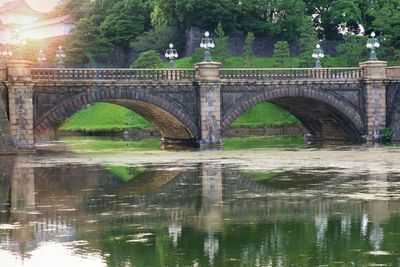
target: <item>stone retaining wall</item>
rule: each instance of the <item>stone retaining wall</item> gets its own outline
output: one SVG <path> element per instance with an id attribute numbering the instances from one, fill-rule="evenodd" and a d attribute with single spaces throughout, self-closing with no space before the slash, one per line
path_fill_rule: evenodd
<path id="1" fill-rule="evenodd" d="M 230 128 L 224 132 L 224 137 L 236 137 L 257 136 L 283 136 L 287 135 L 294 136 L 303 136 L 307 133 L 305 129 L 301 126 L 267 126 L 263 127 L 255 128 L 246 127 L 234 128 Z"/>
<path id="2" fill-rule="evenodd" d="M 224 137 L 235 137 L 258 136 L 282 136 L 286 135 L 295 136 L 303 136 L 307 133 L 305 129 L 301 126 L 264 126 L 266 127 L 253 128 L 249 127 L 231 128 L 224 132 Z M 161 136 L 159 131 L 155 129 L 131 129 L 127 131 L 111 132 L 106 131 L 88 132 L 66 131 L 61 131 L 57 132 L 57 136 L 61 137 L 64 136 L 115 136 L 123 138 L 132 139 L 161 138 Z"/>

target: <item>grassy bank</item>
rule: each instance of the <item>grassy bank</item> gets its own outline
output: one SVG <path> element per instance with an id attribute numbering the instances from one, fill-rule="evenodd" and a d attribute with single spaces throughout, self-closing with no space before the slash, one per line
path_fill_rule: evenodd
<path id="1" fill-rule="evenodd" d="M 75 114 L 64 123 L 59 129 L 62 131 L 82 131 L 86 132 L 105 131 L 113 132 L 134 128 L 143 129 L 152 128 L 151 124 L 139 115 L 128 109 L 117 105 L 106 103 L 97 103 Z M 267 126 L 281 126 L 298 125 L 299 123 L 295 117 L 281 108 L 271 103 L 261 103 L 240 116 L 232 125 L 232 127 L 254 127 L 252 128 Z"/>
<path id="2" fill-rule="evenodd" d="M 301 63 L 299 57 L 290 57 L 283 59 L 276 58 L 270 57 L 253 57 L 250 62 L 250 65 L 247 61 L 245 57 L 239 56 L 229 56 L 225 58 L 222 67 L 225 68 L 283 68 L 299 68 Z M 323 67 L 348 67 L 346 62 L 343 58 L 333 57 L 325 57 L 322 62 Z M 175 66 L 178 68 L 193 68 L 194 64 L 192 57 L 185 57 L 175 61 Z M 164 67 L 169 67 L 166 63 Z"/>
<path id="3" fill-rule="evenodd" d="M 59 129 L 62 131 L 119 131 L 125 129 L 130 129 L 134 128 L 143 129 L 152 128 L 152 125 L 142 117 L 136 113 L 124 107 L 118 105 L 106 103 L 97 103 L 75 114 L 66 121 Z"/>
<path id="4" fill-rule="evenodd" d="M 285 126 L 298 125 L 301 123 L 294 116 L 285 110 L 271 103 L 260 103 L 260 104 L 252 108 L 247 112 L 238 117 L 232 124 L 232 127 L 238 128 L 241 127 L 249 127 L 254 128 L 268 126 Z"/>

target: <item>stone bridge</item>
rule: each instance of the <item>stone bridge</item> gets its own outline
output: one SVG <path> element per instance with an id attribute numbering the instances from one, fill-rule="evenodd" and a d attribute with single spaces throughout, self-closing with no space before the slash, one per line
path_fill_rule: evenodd
<path id="1" fill-rule="evenodd" d="M 117 104 L 128 108 L 138 113 L 160 130 L 165 144 L 176 143 L 205 146 L 223 145 L 223 133 L 235 119 L 252 107 L 264 101 L 273 103 L 289 111 L 299 119 L 308 132 L 316 138 L 324 140 L 337 139 L 358 142 L 364 140 L 372 141 L 377 139 L 384 128 L 388 127 L 400 133 L 400 67 L 387 67 L 387 63 L 382 61 L 373 61 L 361 63 L 359 68 L 287 69 L 225 69 L 215 62 L 197 64 L 194 69 L 65 69 L 31 68 L 29 62 L 20 60 L 8 61 L 7 67 L 0 68 L 0 151 L 7 152 L 33 149 L 36 141 L 55 137 L 57 127 L 73 114 L 97 102 L 105 102 Z"/>

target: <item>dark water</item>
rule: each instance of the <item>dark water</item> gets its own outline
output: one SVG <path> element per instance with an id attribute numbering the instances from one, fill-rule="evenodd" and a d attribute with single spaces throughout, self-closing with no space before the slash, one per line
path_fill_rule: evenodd
<path id="1" fill-rule="evenodd" d="M 322 166 L 318 168 L 307 166 L 291 169 L 277 167 L 275 171 L 247 168 L 235 163 L 210 159 L 196 161 L 150 162 L 129 165 L 98 161 L 89 164 L 86 158 L 64 162 L 40 158 L 0 158 L 0 266 L 258 266 L 400 266 L 400 171 L 345 171 L 337 167 Z"/>

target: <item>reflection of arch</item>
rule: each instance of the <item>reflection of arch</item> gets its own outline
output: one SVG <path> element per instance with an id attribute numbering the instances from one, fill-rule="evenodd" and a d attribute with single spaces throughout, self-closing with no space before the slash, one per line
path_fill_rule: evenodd
<path id="1" fill-rule="evenodd" d="M 363 131 L 363 121 L 359 113 L 352 104 L 326 91 L 309 89 L 278 89 L 265 92 L 251 96 L 237 104 L 231 106 L 223 115 L 221 125 L 222 130 L 226 130 L 234 120 L 249 109 L 262 102 L 270 102 L 282 107 L 290 112 L 299 119 L 310 133 L 318 137 L 326 139 L 347 139 L 355 141 L 360 139 Z"/>
<path id="2" fill-rule="evenodd" d="M 133 110 L 149 121 L 160 130 L 163 137 L 181 139 L 193 139 L 197 134 L 198 130 L 194 117 L 187 113 L 183 107 L 178 104 L 166 100 L 160 97 L 128 89 L 121 89 L 107 90 L 103 89 L 95 92 L 84 92 L 74 96 L 66 100 L 45 113 L 43 117 L 35 125 L 35 135 L 39 136 L 44 133 L 57 127 L 68 118 L 85 107 L 88 103 L 92 104 L 98 102 L 107 102 L 121 105 Z"/>

